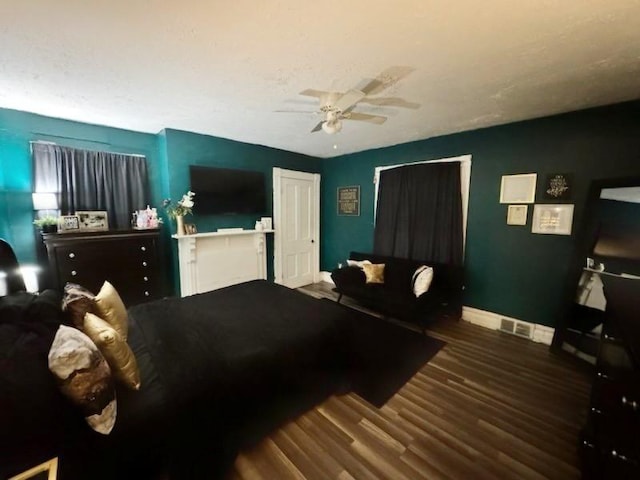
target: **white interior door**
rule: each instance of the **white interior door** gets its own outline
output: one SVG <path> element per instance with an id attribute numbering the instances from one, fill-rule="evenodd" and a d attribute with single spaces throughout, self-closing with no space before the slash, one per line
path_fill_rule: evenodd
<path id="1" fill-rule="evenodd" d="M 319 184 L 320 175 L 274 168 L 274 205 L 275 251 L 274 268 L 276 282 L 292 288 L 296 288 L 313 283 L 317 280 L 319 273 Z"/>

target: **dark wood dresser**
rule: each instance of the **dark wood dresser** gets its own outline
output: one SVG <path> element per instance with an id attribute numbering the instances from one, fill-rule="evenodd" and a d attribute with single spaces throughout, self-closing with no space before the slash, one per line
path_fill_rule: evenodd
<path id="1" fill-rule="evenodd" d="M 596 369 L 587 422 L 582 433 L 581 447 L 583 479 L 640 479 L 640 280 L 603 275 L 604 290 L 607 301 L 604 324 L 597 358 Z"/>
<path id="2" fill-rule="evenodd" d="M 62 289 L 67 282 L 80 284 L 94 293 L 98 293 L 104 281 L 108 280 L 116 289 L 127 307 L 154 299 L 162 298 L 165 294 L 165 284 L 163 266 L 161 259 L 160 230 L 128 230 L 85 233 L 43 234 L 43 239 L 46 246 L 53 288 Z"/>

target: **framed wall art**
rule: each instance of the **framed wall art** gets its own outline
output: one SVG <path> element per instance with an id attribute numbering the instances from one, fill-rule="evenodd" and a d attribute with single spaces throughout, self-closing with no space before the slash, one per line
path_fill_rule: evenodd
<path id="1" fill-rule="evenodd" d="M 536 204 L 534 208 L 532 224 L 532 233 L 543 234 L 570 235 L 572 230 L 572 224 L 574 208 L 574 204 Z"/>
<path id="2" fill-rule="evenodd" d="M 360 216 L 360 185 L 356 186 L 337 187 L 337 214 L 345 216 Z"/>
<path id="3" fill-rule="evenodd" d="M 501 180 L 500 203 L 506 204 L 527 203 L 533 203 L 535 200 L 537 174 L 532 173 L 530 174 L 503 175 Z"/>
<path id="4" fill-rule="evenodd" d="M 572 177 L 570 174 L 562 173 L 557 173 L 553 174 L 546 175 L 546 180 L 544 186 L 544 195 L 546 199 L 561 200 L 566 200 L 570 199 L 572 191 Z"/>
<path id="5" fill-rule="evenodd" d="M 517 225 L 521 226 L 526 225 L 527 221 L 528 205 L 509 205 L 507 215 L 507 225 Z"/>
<path id="6" fill-rule="evenodd" d="M 76 211 L 76 215 L 79 219 L 80 231 L 108 231 L 108 217 L 106 211 Z"/>

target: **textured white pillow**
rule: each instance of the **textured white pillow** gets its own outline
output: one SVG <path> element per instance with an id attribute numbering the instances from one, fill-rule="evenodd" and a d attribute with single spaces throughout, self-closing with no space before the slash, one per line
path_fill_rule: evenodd
<path id="1" fill-rule="evenodd" d="M 350 266 L 358 267 L 358 268 L 362 269 L 364 264 L 370 264 L 372 263 L 368 260 L 357 261 L 349 259 L 347 261 L 347 265 Z"/>
<path id="2" fill-rule="evenodd" d="M 421 265 L 423 266 L 418 267 L 413 275 L 412 280 L 412 286 L 414 295 L 417 297 L 427 292 L 429 289 L 433 279 L 433 268 L 425 265 Z"/>

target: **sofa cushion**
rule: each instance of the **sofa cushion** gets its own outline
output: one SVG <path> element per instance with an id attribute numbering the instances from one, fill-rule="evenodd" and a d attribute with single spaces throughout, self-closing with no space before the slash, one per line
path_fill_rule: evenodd
<path id="1" fill-rule="evenodd" d="M 412 278 L 413 292 L 416 297 L 419 297 L 425 293 L 428 292 L 432 282 L 434 274 L 433 268 L 426 265 L 423 265 L 417 268 Z"/>
<path id="2" fill-rule="evenodd" d="M 385 268 L 385 264 L 363 264 L 362 268 L 365 274 L 367 284 L 381 284 L 385 283 L 384 272 Z"/>

